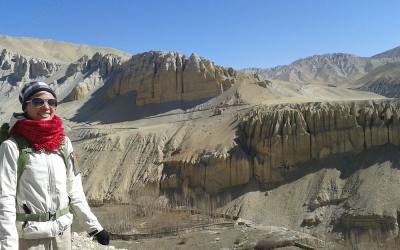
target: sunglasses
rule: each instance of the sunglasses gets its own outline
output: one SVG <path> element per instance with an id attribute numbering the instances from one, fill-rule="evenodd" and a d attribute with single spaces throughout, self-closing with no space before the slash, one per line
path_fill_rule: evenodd
<path id="1" fill-rule="evenodd" d="M 31 102 L 34 107 L 40 107 L 44 105 L 46 103 L 51 107 L 57 107 L 58 103 L 56 99 L 47 99 L 47 100 L 40 98 L 33 98 L 32 100 L 28 101 L 25 102 L 27 103 Z"/>

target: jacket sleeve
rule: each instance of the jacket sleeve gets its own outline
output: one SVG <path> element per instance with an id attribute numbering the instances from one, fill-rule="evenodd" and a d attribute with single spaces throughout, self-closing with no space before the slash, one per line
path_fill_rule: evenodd
<path id="1" fill-rule="evenodd" d="M 16 227 L 16 206 L 15 201 L 16 197 L 17 175 L 17 162 L 19 155 L 18 147 L 15 142 L 6 139 L 0 146 L 0 250 L 18 249 L 18 233 Z"/>
<path id="2" fill-rule="evenodd" d="M 84 193 L 82 185 L 81 175 L 76 170 L 75 162 L 74 158 L 72 145 L 69 139 L 66 136 L 66 142 L 69 156 L 68 159 L 69 162 L 67 168 L 67 188 L 71 207 L 78 219 L 80 223 L 85 229 L 89 233 L 95 232 L 97 230 L 99 233 L 103 229 L 96 217 L 92 212 L 89 206 Z"/>

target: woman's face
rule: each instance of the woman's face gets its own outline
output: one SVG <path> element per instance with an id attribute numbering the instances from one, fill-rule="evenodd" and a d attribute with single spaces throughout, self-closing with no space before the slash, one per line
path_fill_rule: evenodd
<path id="1" fill-rule="evenodd" d="M 54 102 L 55 98 L 54 97 L 51 93 L 45 92 L 39 92 L 31 97 L 27 102 L 27 104 L 24 111 L 26 112 L 29 117 L 33 120 L 50 120 L 54 117 L 57 106 L 56 102 Z"/>

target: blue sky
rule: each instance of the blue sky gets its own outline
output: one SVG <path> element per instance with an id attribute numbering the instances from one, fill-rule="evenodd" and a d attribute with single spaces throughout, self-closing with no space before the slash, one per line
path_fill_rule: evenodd
<path id="1" fill-rule="evenodd" d="M 133 54 L 151 50 L 176 51 L 189 55 L 194 52 L 219 64 L 236 68 L 253 67 L 268 67 L 290 63 L 297 59 L 317 54 L 341 52 L 365 56 L 370 56 L 395 47 L 400 46 L 400 20 L 399 16 L 400 1 L 396 0 L 237 0 L 115 0 L 111 1 L 43 0 L 9 0 L 0 2 L 1 16 L 0 34 L 5 35 L 43 38 L 96 46 L 117 48 Z"/>

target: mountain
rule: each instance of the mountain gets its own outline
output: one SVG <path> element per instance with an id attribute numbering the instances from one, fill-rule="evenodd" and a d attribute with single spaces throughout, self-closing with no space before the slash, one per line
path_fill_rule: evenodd
<path id="1" fill-rule="evenodd" d="M 393 63 L 385 64 L 375 69 L 366 75 L 356 81 L 354 85 L 359 86 L 358 89 L 366 91 L 370 91 L 384 96 L 391 97 L 400 98 L 400 62 L 395 62 Z"/>
<path id="2" fill-rule="evenodd" d="M 357 85 L 356 81 L 372 71 L 376 68 L 391 62 L 400 61 L 400 47 L 397 47 L 370 57 L 362 57 L 350 54 L 340 53 L 317 55 L 312 56 L 297 60 L 288 65 L 283 65 L 270 68 L 251 68 L 243 69 L 242 71 L 260 74 L 267 79 L 274 80 L 280 80 L 304 84 L 318 84 L 334 86 L 338 86 L 342 85 L 351 87 L 353 83 Z"/>
<path id="3" fill-rule="evenodd" d="M 8 51 L 12 51 L 21 55 L 45 60 L 58 63 L 66 64 L 71 63 L 86 55 L 91 58 L 95 53 L 108 54 L 113 54 L 122 58 L 126 59 L 130 57 L 129 53 L 110 48 L 96 48 L 85 45 L 81 45 L 51 40 L 47 40 L 31 38 L 24 38 L 0 35 L 0 50 L 5 49 Z"/>
<path id="4" fill-rule="evenodd" d="M 282 80 L 292 82 L 307 84 L 314 83 L 314 84 L 333 85 L 340 85 L 351 82 L 358 79 L 371 71 L 375 68 L 392 61 L 397 60 L 390 58 L 382 58 L 372 59 L 374 58 L 361 57 L 349 54 L 339 53 L 332 54 L 316 55 L 301 59 L 287 65 L 264 69 L 256 68 L 244 69 L 244 71 L 257 73 L 268 79 L 274 80 Z"/>
<path id="5" fill-rule="evenodd" d="M 375 55 L 370 58 L 374 59 L 391 58 L 393 58 L 400 59 L 400 46 L 397 47 L 389 50 Z"/>

